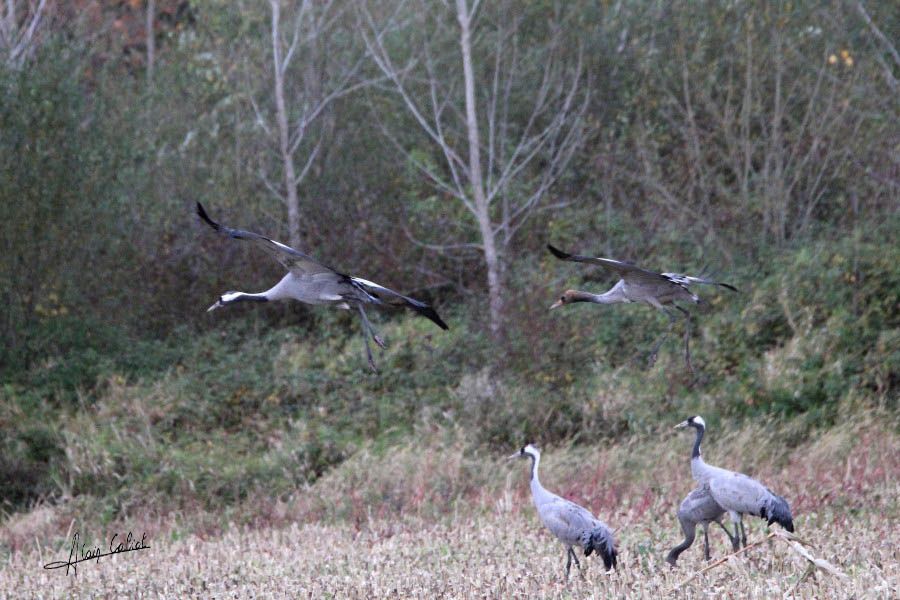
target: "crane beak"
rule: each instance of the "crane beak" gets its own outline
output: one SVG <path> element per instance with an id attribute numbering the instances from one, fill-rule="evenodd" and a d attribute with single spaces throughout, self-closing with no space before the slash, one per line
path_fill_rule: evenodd
<path id="1" fill-rule="evenodd" d="M 507 460 L 512 460 L 517 458 L 521 455 L 520 452 L 517 452 L 507 457 Z"/>
<path id="2" fill-rule="evenodd" d="M 675 429 L 680 429 L 688 426 L 689 424 L 687 420 L 684 421 L 678 424 L 673 428 Z"/>
<path id="3" fill-rule="evenodd" d="M 206 312 L 210 312 L 222 306 L 224 306 L 223 305 L 220 300 L 218 300 L 206 310 L 208 311 Z"/>
<path id="4" fill-rule="evenodd" d="M 563 302 L 558 300 L 554 304 L 550 306 L 549 310 L 552 310 L 557 308 L 563 305 Z"/>

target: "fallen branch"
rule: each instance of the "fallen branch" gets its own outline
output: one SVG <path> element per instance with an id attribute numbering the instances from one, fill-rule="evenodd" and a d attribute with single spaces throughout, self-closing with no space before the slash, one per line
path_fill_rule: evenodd
<path id="1" fill-rule="evenodd" d="M 811 546 L 813 545 L 786 531 L 776 530 L 770 533 L 763 539 L 748 545 L 741 549 L 725 556 L 695 572 L 691 576 L 672 588 L 671 592 L 678 590 L 698 576 L 724 563 L 749 549 L 762 544 L 774 538 L 780 539 L 786 542 L 791 549 L 810 563 L 807 569 L 795 585 L 794 589 L 819 568 L 839 578 L 847 578 L 847 575 L 843 573 L 826 560 L 814 557 L 804 546 Z"/>
<path id="2" fill-rule="evenodd" d="M 692 580 L 701 574 L 714 568 L 728 561 L 729 559 L 738 555 L 753 547 L 760 545 L 776 536 L 777 532 L 772 532 L 765 538 L 744 547 L 739 550 L 725 556 L 708 565 L 702 569 L 696 572 L 679 584 L 674 587 L 671 591 L 673 592 L 678 589 L 683 587 Z"/>

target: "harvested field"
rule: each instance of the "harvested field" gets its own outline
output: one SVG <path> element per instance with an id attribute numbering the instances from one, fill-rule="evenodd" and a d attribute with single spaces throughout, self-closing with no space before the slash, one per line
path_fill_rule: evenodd
<path id="1" fill-rule="evenodd" d="M 782 457 L 780 469 L 762 459 L 778 445 L 770 438 L 753 447 L 752 460 L 770 465 L 757 474 L 794 502 L 797 532 L 813 558 L 827 560 L 839 574 L 816 568 L 782 538 L 765 540 L 767 530 L 760 519 L 747 518 L 749 541 L 761 543 L 705 572 L 700 536 L 672 569 L 663 561 L 668 550 L 682 539 L 673 510 L 691 485 L 679 451 L 688 438 L 648 439 L 630 446 L 628 453 L 638 457 L 630 466 L 644 474 L 641 478 L 606 466 L 624 462 L 623 449 L 560 449 L 548 453 L 545 484 L 589 506 L 616 529 L 621 558 L 617 572 L 605 573 L 597 557 L 582 559 L 583 573 L 564 578 L 565 550 L 540 524 L 528 496 L 524 465 L 485 461 L 467 465 L 436 462 L 437 447 L 408 448 L 385 457 L 365 456 L 328 475 L 292 502 L 273 509 L 260 499 L 254 525 L 206 527 L 207 518 L 136 519 L 116 526 L 81 525 L 93 530 L 147 532 L 150 549 L 79 564 L 77 575 L 40 568 L 43 563 L 67 558 L 72 534 L 47 524 L 63 522 L 46 508 L 8 519 L 0 531 L 9 547 L 0 583 L 0 597 L 62 598 L 71 596 L 174 598 L 190 597 L 379 598 L 632 598 L 651 597 L 718 598 L 895 598 L 900 596 L 900 542 L 897 459 L 890 451 L 897 437 L 874 419 L 833 429 Z M 744 430 L 721 436 L 710 447 L 709 456 L 725 456 L 725 447 L 753 437 L 759 430 Z M 730 549 L 724 534 L 715 526 L 709 530 L 714 563 Z M 453 487 L 449 482 L 465 473 L 473 481 Z M 618 486 L 616 494 L 603 496 L 603 485 Z M 339 496 L 352 496 L 347 508 L 340 508 Z M 443 506 L 438 495 L 423 490 L 446 490 Z M 193 534 L 181 534 L 193 523 Z M 587 472 L 578 464 L 594 464 Z"/>

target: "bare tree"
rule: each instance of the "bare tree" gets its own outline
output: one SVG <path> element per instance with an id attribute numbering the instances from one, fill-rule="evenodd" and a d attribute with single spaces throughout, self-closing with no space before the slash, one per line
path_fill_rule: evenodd
<path id="1" fill-rule="evenodd" d="M 892 91 L 896 92 L 898 88 L 898 82 L 892 71 L 895 68 L 900 68 L 900 53 L 873 21 L 871 17 L 861 2 L 857 2 L 856 7 L 858 12 L 865 22 L 872 34 L 878 41 L 882 47 L 892 58 L 894 66 L 892 67 L 885 61 L 881 55 L 876 55 L 876 59 L 882 67 L 882 71 L 886 82 Z"/>
<path id="2" fill-rule="evenodd" d="M 588 104 L 588 86 L 582 86 L 583 73 L 580 47 L 573 61 L 565 62 L 561 7 L 555 7 L 547 38 L 523 45 L 522 13 L 513 6 L 499 6 L 495 18 L 478 14 L 481 0 L 446 0 L 439 5 L 422 0 L 400 3 L 393 14 L 378 22 L 367 4 L 360 2 L 361 27 L 369 55 L 391 84 L 391 88 L 439 157 L 437 164 L 420 158 L 407 147 L 398 131 L 383 127 L 386 136 L 438 191 L 458 201 L 476 224 L 479 239 L 448 244 L 419 242 L 432 250 L 477 249 L 482 255 L 487 277 L 491 334 L 497 337 L 502 331 L 505 251 L 517 232 L 544 202 L 552 185 L 558 180 L 584 138 L 583 117 Z M 412 32 L 420 32 L 419 42 L 404 60 L 391 47 L 392 39 L 416 39 Z M 435 49 L 441 39 L 457 39 L 456 59 L 448 58 L 450 49 Z"/>
<path id="3" fill-rule="evenodd" d="M 146 53 L 146 74 L 148 83 L 152 83 L 154 69 L 155 57 L 155 30 L 156 4 L 155 0 L 147 0 L 145 19 Z"/>
<path id="4" fill-rule="evenodd" d="M 33 53 L 39 38 L 39 33 L 45 20 L 45 10 L 46 0 L 6 0 L 0 8 L 0 58 L 8 67 L 19 68 Z"/>
<path id="5" fill-rule="evenodd" d="M 322 138 L 312 142 L 310 133 L 314 124 L 320 121 L 335 100 L 369 83 L 357 77 L 364 60 L 362 53 L 355 57 L 349 55 L 345 44 L 339 51 L 334 39 L 345 15 L 345 6 L 333 0 L 303 0 L 296 2 L 270 1 L 270 32 L 272 77 L 270 83 L 273 109 L 268 110 L 251 94 L 251 100 L 257 123 L 272 144 L 281 166 L 280 185 L 273 182 L 264 166 L 259 170 L 266 187 L 286 206 L 288 218 L 288 234 L 291 246 L 302 247 L 301 224 L 301 206 L 298 189 L 308 174 L 321 148 Z M 283 4 L 287 9 L 283 15 Z"/>
<path id="6" fill-rule="evenodd" d="M 854 138 L 866 114 L 854 108 L 853 89 L 861 75 L 846 51 L 830 58 L 821 51 L 820 31 L 790 20 L 785 10 L 769 4 L 747 11 L 746 18 L 718 36 L 698 37 L 690 28 L 690 21 L 682 16 L 672 27 L 673 70 L 651 75 L 652 95 L 637 103 L 641 115 L 618 172 L 659 205 L 665 218 L 679 220 L 686 230 L 696 232 L 726 254 L 729 245 L 721 240 L 722 220 L 739 213 L 757 222 L 759 238 L 781 244 L 806 231 L 815 221 L 815 213 L 848 175 L 855 148 L 840 141 Z M 761 26 L 769 10 L 785 23 L 771 28 Z"/>

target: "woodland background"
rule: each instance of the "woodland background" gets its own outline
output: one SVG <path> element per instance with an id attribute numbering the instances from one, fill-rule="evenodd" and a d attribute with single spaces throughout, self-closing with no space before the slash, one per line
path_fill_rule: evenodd
<path id="1" fill-rule="evenodd" d="M 0 547 L 11 553 L 33 538 L 58 539 L 74 518 L 115 522 L 148 515 L 188 532 L 311 516 L 353 523 L 378 515 L 445 515 L 492 479 L 487 464 L 531 440 L 573 456 L 650 439 L 698 411 L 714 430 L 746 432 L 765 423 L 779 429 L 766 465 L 784 465 L 790 452 L 852 421 L 877 423 L 873 431 L 894 440 L 900 367 L 900 92 L 900 12 L 895 2 L 428 1 L 330 0 L 325 2 L 9 0 L 0 11 L 0 509 L 7 523 Z M 431 302 L 451 326 L 448 333 L 408 314 L 381 313 L 375 323 L 388 340 L 377 376 L 367 372 L 355 314 L 294 304 L 241 305 L 207 314 L 204 309 L 226 290 L 265 290 L 281 276 L 279 266 L 251 246 L 217 238 L 195 218 L 197 200 L 219 221 L 291 243 L 326 263 Z M 559 262 L 544 250 L 547 242 L 577 253 L 612 256 L 664 271 L 698 272 L 708 265 L 741 294 L 702 289 L 711 305 L 694 319 L 694 377 L 685 370 L 677 331 L 650 369 L 641 355 L 666 325 L 665 317 L 639 306 L 547 308 L 567 286 L 601 291 L 615 281 L 604 271 Z M 568 491 L 594 498 L 601 513 L 622 505 L 637 483 L 577 488 L 577 468 Z M 323 477 L 347 493 L 313 501 Z M 20 519 L 37 511 L 51 516 L 25 528 Z M 671 451 L 687 456 L 687 441 L 679 440 Z"/>

